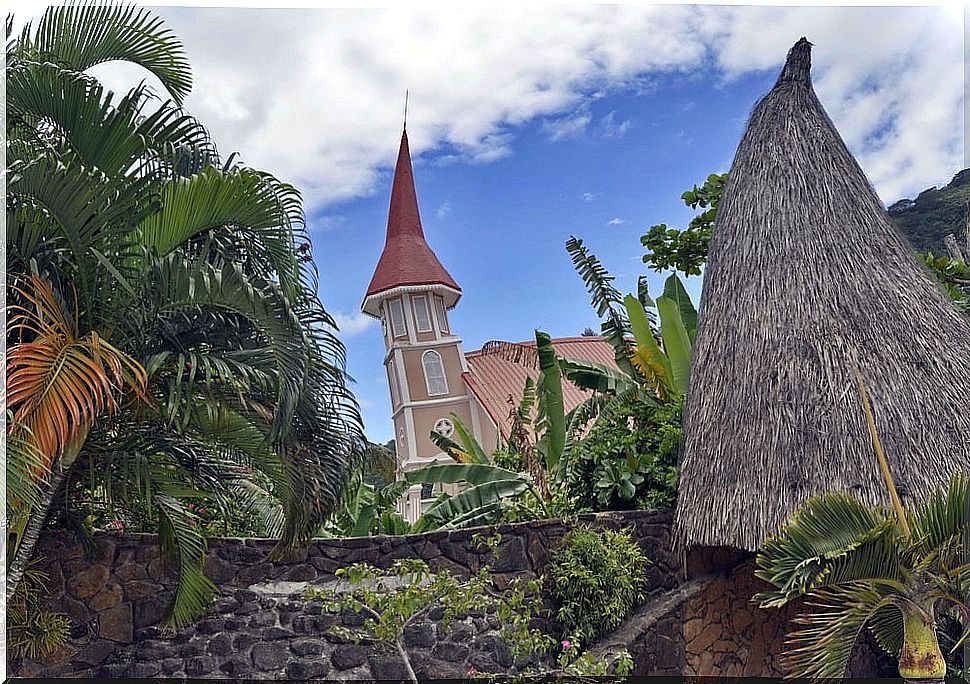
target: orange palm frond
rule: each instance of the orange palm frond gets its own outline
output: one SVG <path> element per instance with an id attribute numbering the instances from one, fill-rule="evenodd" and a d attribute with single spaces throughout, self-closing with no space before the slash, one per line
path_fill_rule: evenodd
<path id="1" fill-rule="evenodd" d="M 31 306 L 14 308 L 10 329 L 19 332 L 21 341 L 12 345 L 8 351 L 7 366 L 8 407 L 14 412 L 14 424 L 23 423 L 46 459 L 47 468 L 70 441 L 89 428 L 103 412 L 112 413 L 124 391 L 133 391 L 138 398 L 146 399 L 147 375 L 142 365 L 93 331 L 80 336 L 47 281 L 38 277 L 30 277 L 30 290 L 18 290 Z"/>

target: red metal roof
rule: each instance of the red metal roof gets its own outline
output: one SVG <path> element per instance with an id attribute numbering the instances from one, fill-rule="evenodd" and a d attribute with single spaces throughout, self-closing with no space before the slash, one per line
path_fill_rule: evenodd
<path id="1" fill-rule="evenodd" d="M 509 417 L 510 409 L 519 405 L 527 376 L 537 379 L 538 371 L 526 365 L 510 361 L 498 353 L 478 351 L 466 353 L 466 357 L 470 371 L 463 374 L 466 384 L 499 428 L 503 436 L 508 437 L 511 424 Z M 560 356 L 594 362 L 617 369 L 613 348 L 599 335 L 553 339 L 553 345 Z M 562 384 L 565 408 L 568 413 L 592 393 L 583 391 L 565 379 Z M 535 347 L 535 340 L 520 344 Z M 510 396 L 513 404 L 509 403 Z"/>
<path id="2" fill-rule="evenodd" d="M 366 293 L 366 297 L 400 286 L 441 284 L 460 292 L 460 288 L 439 261 L 425 240 L 421 223 L 415 189 L 406 131 L 402 138 L 395 171 L 391 195 L 385 246 Z"/>

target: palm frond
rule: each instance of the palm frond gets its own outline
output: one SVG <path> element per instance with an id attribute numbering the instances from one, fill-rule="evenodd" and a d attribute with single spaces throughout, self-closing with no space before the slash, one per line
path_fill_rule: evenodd
<path id="1" fill-rule="evenodd" d="M 144 175 L 148 170 L 157 171 L 159 163 L 170 170 L 177 150 L 192 149 L 211 158 L 215 156 L 215 149 L 207 132 L 197 120 L 168 103 L 146 113 L 147 91 L 145 86 L 136 87 L 117 100 L 96 81 L 51 63 L 31 63 L 7 71 L 7 106 L 12 116 L 43 123 L 48 130 L 47 138 L 57 131 L 57 144 L 71 150 L 86 168 L 98 170 L 112 177 L 121 177 L 133 169 Z"/>
<path id="2" fill-rule="evenodd" d="M 863 580 L 898 586 L 908 578 L 900 556 L 900 531 L 886 511 L 868 506 L 843 493 L 830 493 L 809 499 L 777 535 L 766 540 L 757 558 L 758 569 L 755 574 L 776 587 L 777 591 L 765 591 L 754 598 L 764 607 L 777 607 L 800 595 L 819 587 L 846 584 Z"/>
<path id="3" fill-rule="evenodd" d="M 6 471 L 6 496 L 8 517 L 14 517 L 29 511 L 39 503 L 42 490 L 46 477 L 48 459 L 37 445 L 26 424 L 15 422 L 12 411 L 7 410 Z"/>
<path id="4" fill-rule="evenodd" d="M 159 540 L 164 558 L 178 566 L 178 579 L 174 598 L 164 619 L 166 625 L 177 628 L 186 625 L 203 614 L 211 601 L 219 592 L 215 584 L 205 576 L 203 568 L 206 555 L 206 543 L 199 529 L 196 516 L 189 512 L 181 501 L 173 494 L 158 494 L 155 498 L 159 513 Z"/>
<path id="5" fill-rule="evenodd" d="M 7 361 L 7 400 L 16 422 L 25 424 L 41 452 L 45 455 L 47 467 L 72 439 L 88 428 L 103 411 L 111 412 L 116 408 L 119 395 L 127 389 L 145 397 L 146 373 L 138 362 L 103 339 L 94 330 L 81 338 L 48 283 L 41 278 L 30 278 L 31 291 L 19 290 L 20 294 L 32 304 L 32 309 L 18 309 L 10 322 L 11 329 L 30 340 L 16 343 L 9 349 Z"/>
<path id="6" fill-rule="evenodd" d="M 635 372 L 630 362 L 631 349 L 628 341 L 631 334 L 630 326 L 623 309 L 623 297 L 612 284 L 613 278 L 595 255 L 589 253 L 582 241 L 574 237 L 570 237 L 566 244 L 566 248 L 571 257 L 574 267 L 583 280 L 591 296 L 591 302 L 598 316 L 605 319 L 601 326 L 601 331 L 614 350 L 615 359 L 619 367 L 631 376 L 635 376 Z"/>
<path id="7" fill-rule="evenodd" d="M 970 478 L 965 474 L 959 473 L 950 479 L 947 489 L 938 489 L 925 499 L 916 508 L 910 519 L 914 535 L 914 543 L 927 554 L 942 547 L 965 543 L 970 523 L 968 515 L 970 508 Z M 963 554 L 970 552 L 963 546 Z"/>
<path id="8" fill-rule="evenodd" d="M 782 664 L 789 676 L 814 679 L 840 679 L 845 677 L 847 665 L 855 644 L 868 621 L 878 612 L 892 608 L 882 594 L 864 583 L 850 586 L 832 587 L 812 592 L 806 599 L 806 605 L 811 608 L 811 612 L 793 619 L 798 628 L 787 636 Z"/>
<path id="9" fill-rule="evenodd" d="M 273 273 L 290 300 L 294 301 L 299 279 L 290 214 L 273 186 L 266 183 L 264 176 L 246 168 L 228 175 L 209 166 L 199 174 L 170 181 L 161 190 L 162 210 L 146 218 L 139 227 L 138 242 L 156 250 L 161 257 L 166 256 L 192 238 L 208 231 L 219 231 L 230 241 L 221 251 L 221 257 L 235 261 L 251 260 L 255 263 L 248 271 L 266 275 Z"/>
<path id="10" fill-rule="evenodd" d="M 189 94 L 192 84 L 191 71 L 181 43 L 151 10 L 133 5 L 116 5 L 96 3 L 76 3 L 68 5 L 48 7 L 33 32 L 29 23 L 25 28 L 17 45 L 17 53 L 48 60 L 81 73 L 96 65 L 110 61 L 124 61 L 138 64 L 156 76 L 179 104 Z"/>

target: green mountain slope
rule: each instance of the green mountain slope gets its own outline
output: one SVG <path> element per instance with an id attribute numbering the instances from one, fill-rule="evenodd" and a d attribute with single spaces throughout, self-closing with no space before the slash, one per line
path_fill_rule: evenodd
<path id="1" fill-rule="evenodd" d="M 945 235 L 952 233 L 962 240 L 967 202 L 970 198 L 970 169 L 965 169 L 956 174 L 950 183 L 942 188 L 930 188 L 919 194 L 915 200 L 905 199 L 900 200 L 889 207 L 888 212 L 916 250 L 922 253 L 931 252 L 936 255 L 943 255 L 947 253 L 943 241 Z"/>

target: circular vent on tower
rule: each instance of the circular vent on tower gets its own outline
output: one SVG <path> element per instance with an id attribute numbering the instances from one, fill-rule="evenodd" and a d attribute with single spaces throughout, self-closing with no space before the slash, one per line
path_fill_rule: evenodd
<path id="1" fill-rule="evenodd" d="M 444 437 L 449 438 L 454 434 L 454 425 L 450 418 L 438 418 L 434 425 L 433 429 Z"/>

